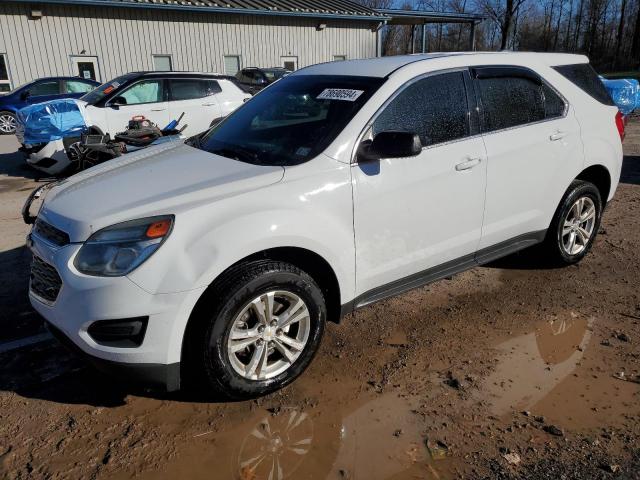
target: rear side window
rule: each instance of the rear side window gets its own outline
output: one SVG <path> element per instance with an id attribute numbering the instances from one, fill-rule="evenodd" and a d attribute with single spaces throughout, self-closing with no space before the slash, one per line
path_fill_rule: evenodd
<path id="1" fill-rule="evenodd" d="M 221 92 L 221 89 L 217 81 L 213 80 L 193 79 L 170 79 L 171 96 L 171 100 L 178 101 L 202 98 Z"/>
<path id="2" fill-rule="evenodd" d="M 375 121 L 373 125 L 373 135 L 385 131 L 403 131 L 416 133 L 420 136 L 423 146 L 427 146 L 447 142 L 465 137 L 469 135 L 468 106 L 463 74 L 459 72 L 453 72 L 426 77 L 408 86 L 392 100 Z"/>
<path id="3" fill-rule="evenodd" d="M 58 81 L 43 81 L 36 84 L 29 88 L 29 93 L 33 96 L 56 95 L 60 94 L 60 86 Z"/>
<path id="4" fill-rule="evenodd" d="M 566 106 L 564 101 L 551 87 L 546 84 L 543 84 L 542 89 L 545 105 L 545 118 L 549 119 L 563 116 L 565 111 Z"/>
<path id="5" fill-rule="evenodd" d="M 498 76 L 476 79 L 482 102 L 484 125 L 484 131 L 494 131 L 540 121 L 545 119 L 545 103 L 541 84 L 529 78 L 518 76 Z"/>
<path id="6" fill-rule="evenodd" d="M 601 103 L 611 106 L 615 105 L 604 85 L 591 65 L 587 63 L 582 64 L 567 65 L 552 67 L 557 71 L 593 98 Z"/>

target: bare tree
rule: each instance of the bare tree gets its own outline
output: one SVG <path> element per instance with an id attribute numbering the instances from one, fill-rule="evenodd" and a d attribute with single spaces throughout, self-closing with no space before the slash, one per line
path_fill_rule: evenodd
<path id="1" fill-rule="evenodd" d="M 484 11 L 492 21 L 498 25 L 500 31 L 501 37 L 500 49 L 503 50 L 507 48 L 509 38 L 512 32 L 513 19 L 519 9 L 528 0 L 505 0 L 504 4 L 501 0 L 479 0 L 478 3 L 482 11 Z"/>

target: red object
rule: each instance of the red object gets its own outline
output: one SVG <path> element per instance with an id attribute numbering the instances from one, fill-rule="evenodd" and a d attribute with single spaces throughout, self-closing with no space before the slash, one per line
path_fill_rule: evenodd
<path id="1" fill-rule="evenodd" d="M 624 140 L 625 136 L 625 126 L 626 122 L 624 117 L 620 111 L 616 115 L 615 120 L 616 124 L 621 140 Z"/>

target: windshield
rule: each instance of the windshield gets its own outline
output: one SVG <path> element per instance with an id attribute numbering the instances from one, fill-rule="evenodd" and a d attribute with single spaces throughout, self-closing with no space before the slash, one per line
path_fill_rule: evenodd
<path id="1" fill-rule="evenodd" d="M 266 69 L 262 71 L 269 82 L 272 82 L 281 78 L 287 74 L 291 73 L 290 71 L 283 69 L 276 69 L 270 70 Z"/>
<path id="2" fill-rule="evenodd" d="M 201 136 L 189 141 L 192 146 L 223 156 L 261 165 L 296 165 L 307 161 L 324 151 L 328 146 L 385 80 L 381 78 L 339 76 L 317 76 L 296 75 L 285 77 L 256 96 L 218 125 Z"/>
<path id="3" fill-rule="evenodd" d="M 112 80 L 103 84 L 79 98 L 91 105 L 94 105 L 118 88 L 137 75 L 134 74 L 126 74 Z"/>

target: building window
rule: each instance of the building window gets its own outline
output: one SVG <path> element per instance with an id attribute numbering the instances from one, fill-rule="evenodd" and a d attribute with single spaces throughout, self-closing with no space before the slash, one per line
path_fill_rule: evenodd
<path id="1" fill-rule="evenodd" d="M 6 56 L 5 54 L 0 54 L 0 92 L 6 92 L 11 90 L 11 83 L 9 77 L 9 73 Z"/>
<path id="2" fill-rule="evenodd" d="M 334 55 L 334 61 L 344 61 L 348 58 L 347 57 L 346 55 Z"/>
<path id="3" fill-rule="evenodd" d="M 282 62 L 282 66 L 287 70 L 290 71 L 294 71 L 298 69 L 298 57 L 296 56 L 285 56 L 281 57 Z"/>
<path id="4" fill-rule="evenodd" d="M 235 76 L 240 69 L 240 55 L 224 55 L 224 72 L 226 75 Z"/>
<path id="5" fill-rule="evenodd" d="M 172 71 L 172 61 L 170 55 L 153 55 L 154 71 Z"/>

